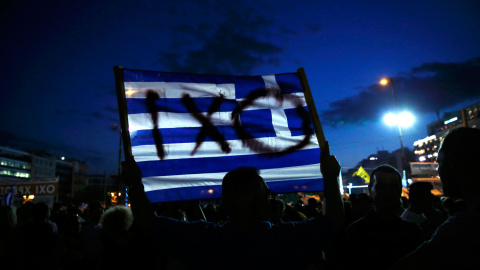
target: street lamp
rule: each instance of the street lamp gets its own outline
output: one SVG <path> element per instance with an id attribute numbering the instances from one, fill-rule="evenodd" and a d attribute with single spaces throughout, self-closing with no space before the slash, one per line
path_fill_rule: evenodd
<path id="1" fill-rule="evenodd" d="M 120 180 L 121 171 L 121 167 L 122 145 L 122 134 L 120 126 L 118 124 L 114 124 L 113 126 L 112 124 L 112 130 L 120 132 L 119 133 L 119 141 L 118 164 L 118 171 L 117 169 L 118 175 L 118 179 Z M 125 191 L 125 194 L 127 194 L 125 197 L 125 205 L 128 205 L 128 195 L 126 192 L 127 187 L 122 184 L 122 191 Z"/>
<path id="2" fill-rule="evenodd" d="M 413 115 L 408 112 L 402 112 L 398 114 L 399 115 L 393 113 L 389 113 L 385 115 L 383 119 L 384 123 L 388 125 L 389 126 L 399 125 L 402 127 L 407 127 L 411 126 L 414 122 L 414 118 Z"/>
<path id="3" fill-rule="evenodd" d="M 397 125 L 400 140 L 401 154 L 401 161 L 402 171 L 405 169 L 406 159 L 404 148 L 403 146 L 402 131 L 401 127 L 407 127 L 413 124 L 414 120 L 413 116 L 407 112 L 403 112 L 399 113 L 397 106 L 396 97 L 394 88 L 393 79 L 389 78 L 382 78 L 379 83 L 383 86 L 389 85 L 392 93 L 395 113 L 393 115 L 392 113 L 388 114 L 384 117 L 384 121 L 388 126 Z"/>

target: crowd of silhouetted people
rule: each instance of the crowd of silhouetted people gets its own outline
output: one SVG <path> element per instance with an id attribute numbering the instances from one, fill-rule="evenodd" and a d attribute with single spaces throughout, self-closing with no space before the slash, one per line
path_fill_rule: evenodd
<path id="1" fill-rule="evenodd" d="M 133 217 L 131 210 L 124 206 L 111 206 L 105 210 L 100 202 L 89 203 L 86 209 L 81 210 L 80 206 L 55 204 L 51 208 L 43 202 L 37 203 L 28 202 L 15 209 L 10 206 L 1 206 L 1 254 L 3 265 L 11 265 L 11 269 L 20 269 L 29 266 L 44 269 L 77 269 L 88 268 L 98 269 L 113 267 L 124 269 L 142 265 L 148 268 L 153 263 L 159 269 L 186 269 L 179 260 L 166 255 L 152 260 L 153 253 L 146 246 L 142 235 L 132 227 Z M 427 182 L 417 182 L 410 186 L 410 200 L 402 200 L 398 205 L 397 217 L 407 214 L 409 209 L 415 205 L 412 201 L 412 192 L 418 186 L 425 185 L 422 195 L 429 199 L 421 199 L 421 202 L 429 201 L 426 207 L 436 214 L 432 222 L 422 211 L 419 215 L 422 220 L 410 220 L 418 225 L 418 231 L 406 229 L 399 239 L 397 245 L 404 243 L 411 237 L 414 243 L 408 251 L 412 251 L 422 242 L 428 239 L 437 227 L 451 215 L 466 208 L 464 201 L 454 201 L 450 198 L 433 196 L 430 192 L 432 185 Z M 195 202 L 155 203 L 156 214 L 184 221 L 192 221 L 203 219 L 220 225 L 229 219 L 219 202 L 202 202 L 200 206 Z M 363 237 L 358 242 L 344 237 L 337 244 L 330 257 L 335 258 L 335 262 L 326 262 L 326 255 L 318 257 L 316 269 L 342 269 L 337 265 L 343 261 L 349 264 L 350 269 L 357 269 L 366 261 L 366 254 L 373 251 L 365 248 L 372 244 L 372 236 L 376 231 L 366 233 L 369 229 L 358 231 L 356 238 Z M 300 221 L 322 215 L 322 201 L 312 198 L 285 203 L 279 195 L 272 199 L 270 220 L 273 224 Z M 369 211 L 373 211 L 372 198 L 366 193 L 344 195 L 345 228 L 363 218 Z M 284 249 L 302 249 L 302 246 L 291 246 Z M 131 246 L 136 243 L 140 244 L 132 250 Z M 393 227 L 384 227 L 388 232 Z M 380 237 L 386 237 L 383 233 Z M 388 252 L 394 252 L 389 248 Z"/>
<path id="2" fill-rule="evenodd" d="M 401 174 L 391 165 L 381 165 L 373 170 L 367 193 L 344 195 L 337 202 L 338 184 L 335 180 L 340 168 L 335 158 L 326 149 L 320 160 L 326 189 L 319 197 L 286 202 L 281 195 L 273 194 L 254 168 L 240 168 L 228 173 L 223 180 L 222 199 L 217 201 L 189 201 L 152 204 L 146 199 L 140 174 L 135 171 L 135 163 L 124 164 L 124 176 L 135 180 L 126 180 L 132 200 L 132 207 L 112 206 L 106 209 L 100 202 L 91 202 L 82 211 L 78 206 L 27 202 L 17 208 L 10 206 L 0 206 L 0 261 L 3 269 L 138 269 L 427 269 L 479 269 L 480 251 L 479 233 L 480 229 L 479 174 L 478 160 L 479 152 L 467 153 L 466 148 L 459 149 L 457 137 L 457 145 L 446 141 L 439 157 L 439 171 L 447 196 L 433 196 L 430 182 L 415 182 L 409 186 L 408 199 L 401 196 Z M 454 155 L 467 155 L 470 159 L 461 161 L 452 159 Z M 458 165 L 466 171 L 451 171 Z M 474 136 L 466 137 L 480 139 L 476 130 Z"/>

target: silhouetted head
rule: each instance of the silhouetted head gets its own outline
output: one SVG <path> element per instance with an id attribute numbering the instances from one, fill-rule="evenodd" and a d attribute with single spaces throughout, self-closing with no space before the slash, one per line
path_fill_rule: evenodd
<path id="1" fill-rule="evenodd" d="M 102 227 L 102 231 L 108 235 L 110 239 L 119 244 L 123 244 L 127 242 L 129 237 L 127 233 L 131 226 L 134 218 L 131 209 L 124 206 L 113 206 L 105 211 L 102 216 L 100 222 Z"/>
<path id="2" fill-rule="evenodd" d="M 17 224 L 17 221 L 15 212 L 11 206 L 7 206 L 1 205 L 0 208 L 0 234 L 9 232 L 15 228 Z"/>
<path id="3" fill-rule="evenodd" d="M 80 233 L 82 228 L 82 221 L 79 215 L 75 214 L 71 215 L 68 215 L 65 220 L 65 225 L 66 232 L 67 234 L 76 235 Z"/>
<path id="4" fill-rule="evenodd" d="M 43 221 L 41 222 L 48 220 L 50 216 L 50 209 L 48 205 L 46 203 L 42 202 L 39 202 L 35 204 L 34 209 L 34 218 L 38 221 Z"/>
<path id="5" fill-rule="evenodd" d="M 395 168 L 389 165 L 385 164 L 377 167 L 372 171 L 368 188 L 375 205 L 376 211 L 384 211 L 382 210 L 391 211 L 397 211 L 400 206 L 400 200 L 402 189 L 401 175 Z"/>
<path id="6" fill-rule="evenodd" d="M 433 185 L 429 182 L 415 182 L 410 185 L 409 190 L 409 201 L 411 205 L 428 207 L 432 205 L 433 201 L 433 195 L 431 192 L 432 188 L 433 190 Z"/>
<path id="7" fill-rule="evenodd" d="M 307 201 L 307 205 L 311 207 L 317 207 L 318 205 L 318 201 L 314 198 L 309 198 Z"/>
<path id="8" fill-rule="evenodd" d="M 446 195 L 455 199 L 465 199 L 471 195 L 480 194 L 480 130 L 471 128 L 461 127 L 446 133 L 440 145 L 437 159 L 439 176 L 442 182 L 443 190 Z"/>
<path id="9" fill-rule="evenodd" d="M 89 203 L 87 209 L 87 219 L 88 221 L 96 224 L 97 223 L 99 223 L 101 217 L 104 211 L 103 205 L 98 201 L 93 201 Z"/>
<path id="10" fill-rule="evenodd" d="M 232 222 L 232 223 L 253 224 L 269 219 L 268 218 L 270 207 L 270 191 L 263 178 L 259 175 L 259 171 L 257 168 L 249 167 L 241 167 L 227 173 L 223 179 L 222 186 L 222 197 L 225 208 Z"/>

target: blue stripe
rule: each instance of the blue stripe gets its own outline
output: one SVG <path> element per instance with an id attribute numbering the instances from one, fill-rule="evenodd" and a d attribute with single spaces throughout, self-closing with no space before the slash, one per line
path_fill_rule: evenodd
<path id="1" fill-rule="evenodd" d="M 164 99 L 160 98 L 155 103 L 159 112 L 189 113 L 187 109 L 183 104 L 180 98 L 174 98 Z M 130 114 L 147 113 L 147 107 L 145 103 L 146 99 L 133 98 L 129 98 L 127 101 L 127 105 L 128 113 Z M 205 113 L 208 112 L 209 108 L 213 101 L 215 97 L 205 97 L 201 98 L 194 98 L 194 101 L 197 107 L 200 111 Z M 224 112 L 233 111 L 238 105 L 237 100 L 225 99 L 217 112 Z"/>
<path id="2" fill-rule="evenodd" d="M 196 128 L 176 128 L 160 129 L 160 133 L 161 133 L 164 144 L 179 143 L 192 143 L 196 142 L 196 139 L 201 130 L 201 127 Z M 152 135 L 152 130 L 138 130 L 140 131 L 131 132 L 131 146 L 148 145 L 155 145 L 154 139 Z M 232 126 L 216 126 L 217 130 L 225 137 L 225 140 L 237 140 L 239 139 L 234 130 Z M 276 136 L 275 132 L 272 127 L 268 130 L 260 126 L 255 128 L 250 128 L 257 139 L 258 138 L 272 137 Z M 208 135 L 205 139 L 205 141 L 213 141 Z"/>
<path id="3" fill-rule="evenodd" d="M 276 81 L 280 88 L 282 93 L 285 94 L 295 93 L 299 93 L 303 92 L 299 78 L 297 74 L 295 73 L 289 73 L 285 74 L 279 74 L 274 77 L 276 77 Z"/>
<path id="4" fill-rule="evenodd" d="M 259 169 L 270 169 L 282 167 L 289 167 L 307 165 L 319 163 L 320 148 L 310 149 L 300 150 L 278 157 L 272 157 L 266 154 L 261 154 L 234 156 L 211 157 L 205 158 L 196 158 L 177 160 L 148 161 L 138 162 L 138 166 L 140 167 L 143 177 L 192 174 L 207 173 L 213 173 L 229 171 L 241 166 L 248 166 L 255 167 Z"/>
<path id="5" fill-rule="evenodd" d="M 267 184 L 271 191 L 278 194 L 282 193 L 295 192 L 324 191 L 323 178 L 314 178 L 312 179 L 292 180 L 288 181 L 284 181 L 268 182 Z"/>
<path id="6" fill-rule="evenodd" d="M 221 192 L 222 190 L 220 185 L 216 185 L 212 186 L 208 186 L 188 187 L 149 191 L 145 193 L 151 202 L 164 202 L 186 200 L 204 200 L 221 198 Z M 317 178 L 313 179 L 309 179 L 269 182 L 267 184 L 271 191 L 278 194 L 292 192 L 307 192 L 324 191 L 323 178 Z"/>
<path id="7" fill-rule="evenodd" d="M 257 138 L 272 137 L 276 136 L 272 123 L 271 111 L 266 109 L 264 110 L 255 110 L 242 112 L 241 117 L 242 124 L 245 130 Z M 189 143 L 196 142 L 197 135 L 201 132 L 201 127 L 192 127 L 188 128 L 161 128 L 159 130 L 162 136 L 163 142 L 164 144 L 177 143 Z M 146 145 L 154 145 L 154 140 L 152 134 L 152 130 L 139 130 L 130 133 L 131 141 L 131 146 Z M 224 136 L 226 140 L 235 140 L 239 139 L 232 126 L 216 126 L 217 130 Z M 208 135 L 204 141 L 213 141 Z M 162 123 L 160 118 L 159 122 L 160 128 Z"/>
<path id="8" fill-rule="evenodd" d="M 265 89 L 265 83 L 262 76 L 232 76 L 192 74 L 185 74 L 149 71 L 141 71 L 124 69 L 123 72 L 125 82 L 173 82 L 196 83 L 223 84 L 235 84 L 235 98 L 245 98 L 250 93 L 255 90 L 261 89 Z M 297 75 L 296 73 L 275 74 L 277 82 L 282 90 L 282 93 L 286 93 L 303 92 Z"/>
<path id="9" fill-rule="evenodd" d="M 302 128 L 302 125 L 303 121 L 299 116 L 299 115 L 296 110 L 296 108 L 292 108 L 290 109 L 286 109 L 284 110 L 287 118 L 288 126 L 291 132 L 292 137 L 293 136 L 300 136 L 305 134 Z M 310 119 L 310 125 L 309 125 L 312 132 L 313 134 L 313 123 Z M 310 113 L 307 106 L 302 107 L 308 112 L 308 113 L 310 117 Z"/>

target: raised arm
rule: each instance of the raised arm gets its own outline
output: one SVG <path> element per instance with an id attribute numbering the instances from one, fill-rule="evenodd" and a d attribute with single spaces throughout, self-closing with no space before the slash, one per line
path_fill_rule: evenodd
<path id="1" fill-rule="evenodd" d="M 343 201 L 340 192 L 338 181 L 338 177 L 340 173 L 341 168 L 335 156 L 331 155 L 330 156 L 329 145 L 327 141 L 324 146 L 321 150 L 321 155 L 320 159 L 321 165 L 321 170 L 323 177 L 324 183 L 325 205 L 324 210 L 324 214 L 332 219 L 334 224 L 334 229 L 335 235 L 339 233 L 343 230 L 344 222 L 344 212 Z"/>
<path id="2" fill-rule="evenodd" d="M 139 168 L 137 164 L 133 159 L 134 158 L 130 158 L 126 161 L 122 162 L 122 173 L 121 177 L 124 184 L 128 186 L 128 192 L 131 203 L 131 207 L 134 217 L 134 222 L 138 225 L 141 230 L 147 234 L 151 234 L 153 218 L 155 217 L 155 213 L 153 208 L 144 191 L 144 187 L 142 181 L 142 176 Z"/>

